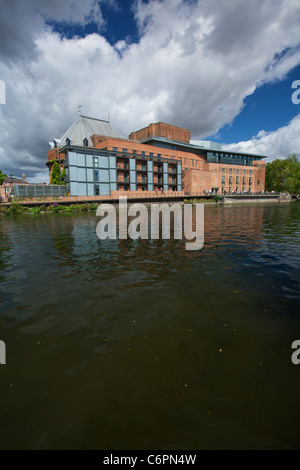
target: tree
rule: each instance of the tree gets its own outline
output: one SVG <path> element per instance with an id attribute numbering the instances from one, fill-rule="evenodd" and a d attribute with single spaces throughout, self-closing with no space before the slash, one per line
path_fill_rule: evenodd
<path id="1" fill-rule="evenodd" d="M 4 180 L 7 176 L 6 174 L 2 173 L 2 170 L 0 170 L 0 186 L 3 185 Z"/>
<path id="2" fill-rule="evenodd" d="M 295 154 L 285 159 L 277 159 L 272 162 L 266 164 L 266 172 L 265 187 L 266 191 L 287 192 L 291 194 L 300 193 L 300 163 L 297 159 Z"/>
<path id="3" fill-rule="evenodd" d="M 53 164 L 51 173 L 50 178 L 50 183 L 54 185 L 66 184 L 64 180 L 66 172 L 65 173 L 65 169 L 64 169 L 60 171 L 60 167 L 58 163 L 59 162 L 54 161 Z"/>

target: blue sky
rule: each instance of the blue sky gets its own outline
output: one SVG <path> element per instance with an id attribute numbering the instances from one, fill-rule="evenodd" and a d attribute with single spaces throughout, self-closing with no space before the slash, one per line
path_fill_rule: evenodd
<path id="1" fill-rule="evenodd" d="M 0 79 L 6 83 L 6 104 L 0 104 L 0 168 L 19 177 L 24 172 L 31 179 L 49 181 L 45 164 L 50 141 L 61 136 L 78 116 L 78 102 L 83 105 L 82 114 L 104 119 L 111 115 L 111 125 L 127 138 L 129 133 L 153 122 L 162 121 L 189 129 L 193 140 L 216 140 L 229 149 L 267 155 L 269 161 L 295 153 L 300 155 L 300 106 L 292 103 L 292 83 L 300 78 L 300 0 L 226 0 L 63 0 L 9 0 L 1 0 L 0 31 Z"/>
<path id="2" fill-rule="evenodd" d="M 253 94 L 244 99 L 244 106 L 241 112 L 235 118 L 232 123 L 224 126 L 217 134 L 207 137 L 219 142 L 229 144 L 233 142 L 238 142 L 242 140 L 249 140 L 263 129 L 267 132 L 276 131 L 277 129 L 288 125 L 291 120 L 299 114 L 300 110 L 300 105 L 295 105 L 292 101 L 292 95 L 295 89 L 292 89 L 292 83 L 300 78 L 300 65 L 288 73 L 286 78 L 277 82 L 260 86 Z"/>
<path id="3" fill-rule="evenodd" d="M 115 4 L 103 4 L 101 9 L 105 25 L 101 27 L 95 22 L 90 22 L 83 26 L 77 24 L 73 25 L 70 25 L 64 22 L 57 22 L 54 20 L 47 22 L 52 28 L 63 36 L 71 38 L 77 35 L 81 37 L 84 37 L 91 33 L 103 34 L 108 41 L 113 46 L 118 40 L 127 40 L 129 43 L 138 42 L 139 36 L 136 23 L 134 19 L 134 2 L 131 0 L 122 0 Z"/>

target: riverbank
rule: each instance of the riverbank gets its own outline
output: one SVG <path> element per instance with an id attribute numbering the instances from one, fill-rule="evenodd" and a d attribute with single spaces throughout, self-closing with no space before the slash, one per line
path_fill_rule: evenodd
<path id="1" fill-rule="evenodd" d="M 36 205 L 32 206 L 28 205 L 23 205 L 19 203 L 12 203 L 9 205 L 5 205 L 0 206 L 0 214 L 5 215 L 15 215 L 19 214 L 28 215 L 36 215 L 44 213 L 55 213 L 62 212 L 66 213 L 75 212 L 83 212 L 96 211 L 99 205 L 98 203 L 93 203 L 73 204 L 69 205 L 54 203 L 46 205 Z"/>
<path id="2" fill-rule="evenodd" d="M 16 198 L 12 201 L 0 203 L 0 214 L 10 215 L 15 214 L 37 214 L 47 212 L 74 212 L 95 211 L 100 204 L 106 203 L 118 205 L 121 197 L 126 197 L 128 204 L 141 203 L 147 205 L 155 203 L 160 204 L 164 203 L 197 204 L 211 205 L 214 204 L 220 205 L 229 204 L 251 204 L 291 202 L 291 196 L 286 194 L 231 194 L 223 196 L 213 195 L 198 195 L 175 192 L 166 193 L 158 195 L 146 191 L 138 195 L 119 193 L 117 195 L 105 196 L 90 196 L 86 197 L 80 196 L 53 198 Z"/>
<path id="3" fill-rule="evenodd" d="M 104 203 L 109 203 L 118 206 L 120 198 L 109 198 L 105 197 L 87 201 L 83 198 L 77 197 L 75 201 L 67 198 L 60 198 L 37 200 L 38 199 L 15 200 L 14 202 L 4 203 L 0 204 L 0 215 L 28 214 L 31 215 L 43 213 L 72 212 L 81 212 L 96 211 L 98 206 Z M 139 198 L 127 198 L 128 204 L 141 203 L 147 206 L 154 203 L 160 204 L 165 203 L 193 204 L 216 205 L 241 204 L 252 204 L 271 203 L 294 202 L 289 195 L 276 194 L 266 195 L 237 195 L 235 194 L 223 196 L 213 195 L 215 196 L 199 196 L 187 195 L 183 196 L 177 194 L 173 196 L 148 196 L 143 195 Z M 124 197 L 124 194 L 120 195 Z"/>

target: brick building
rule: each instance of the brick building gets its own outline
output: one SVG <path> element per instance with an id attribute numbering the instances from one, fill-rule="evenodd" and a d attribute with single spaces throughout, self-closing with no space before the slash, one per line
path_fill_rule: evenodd
<path id="1" fill-rule="evenodd" d="M 11 177 L 7 177 L 3 180 L 3 184 L 0 187 L 0 197 L 2 200 L 6 200 L 8 198 L 12 197 L 14 194 L 14 186 L 18 184 L 27 185 L 29 184 L 26 180 L 25 174 L 22 174 L 22 179 L 20 178 Z"/>
<path id="2" fill-rule="evenodd" d="M 194 195 L 201 195 L 205 193 L 223 194 L 237 192 L 247 192 L 256 193 L 264 190 L 265 178 L 265 156 L 223 150 L 221 145 L 214 142 L 190 140 L 190 131 L 179 127 L 160 122 L 131 133 L 127 140 L 111 127 L 110 122 L 80 115 L 76 121 L 60 139 L 55 139 L 50 143 L 51 149 L 48 154 L 48 164 L 50 172 L 54 160 L 58 161 L 61 167 L 65 166 L 67 174 L 66 179 L 70 195 L 110 195 L 112 191 L 152 191 L 156 190 L 173 191 L 182 191 Z"/>

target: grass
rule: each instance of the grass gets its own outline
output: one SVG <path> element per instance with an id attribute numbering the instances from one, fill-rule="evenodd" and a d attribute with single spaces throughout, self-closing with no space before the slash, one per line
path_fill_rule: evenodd
<path id="1" fill-rule="evenodd" d="M 8 207 L 4 206 L 0 206 L 0 213 L 7 215 L 15 215 L 22 214 L 37 215 L 41 213 L 70 213 L 81 212 L 96 211 L 100 203 L 86 203 L 80 204 L 62 205 L 42 205 L 30 207 L 23 206 L 20 204 L 14 202 Z"/>
<path id="2" fill-rule="evenodd" d="M 184 203 L 189 203 L 194 204 L 198 203 L 199 204 L 203 204 L 207 202 L 214 202 L 218 203 L 221 199 L 221 197 L 216 195 L 211 197 L 207 199 L 198 198 L 188 199 L 184 199 Z"/>

